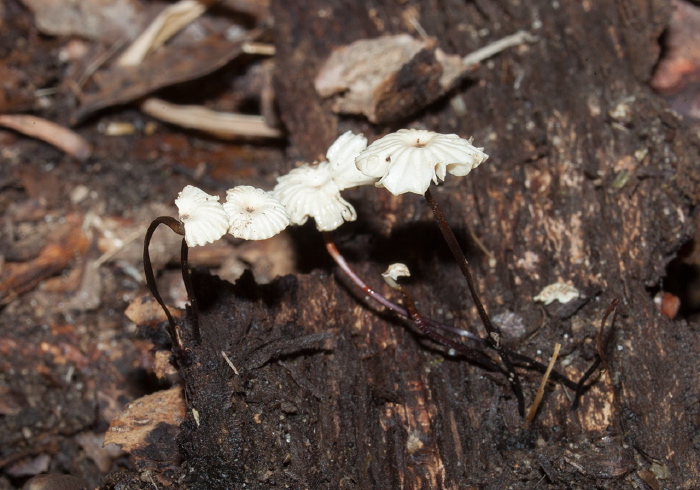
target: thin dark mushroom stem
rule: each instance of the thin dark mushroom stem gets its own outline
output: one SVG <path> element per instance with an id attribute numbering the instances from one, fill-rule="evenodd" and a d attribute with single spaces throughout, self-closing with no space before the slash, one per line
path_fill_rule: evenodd
<path id="1" fill-rule="evenodd" d="M 326 247 L 327 250 L 336 263 L 351 281 L 368 296 L 381 305 L 398 315 L 406 318 L 410 318 L 409 312 L 404 308 L 394 303 L 371 288 L 357 275 L 337 249 L 331 232 L 324 232 L 323 234 Z M 488 342 L 477 335 L 462 329 L 452 326 L 444 324 L 428 318 L 424 318 L 423 322 L 431 327 L 448 331 L 482 344 L 486 344 Z"/>
<path id="2" fill-rule="evenodd" d="M 197 299 L 195 295 L 191 277 L 191 273 L 188 264 L 188 246 L 185 239 L 183 238 L 181 246 L 181 263 L 182 275 L 192 312 L 192 322 L 195 340 L 199 342 L 200 338 L 201 340 L 198 320 L 199 318 L 199 313 Z"/>
<path id="3" fill-rule="evenodd" d="M 596 357 L 594 362 L 582 377 L 575 387 L 575 396 L 571 407 L 572 411 L 577 409 L 582 395 L 589 386 L 585 385 L 586 381 L 592 376 L 602 363 L 605 370 L 609 371 L 607 360 L 604 355 L 604 333 L 605 327 L 608 317 L 612 314 L 611 324 L 610 328 L 613 329 L 617 314 L 617 309 L 618 301 L 615 297 L 611 302 L 606 311 L 602 319 L 599 331 L 597 336 L 596 349 Z"/>
<path id="4" fill-rule="evenodd" d="M 168 332 L 174 345 L 182 351 L 183 347 L 178 328 L 176 323 L 160 294 L 158 290 L 157 285 L 150 258 L 149 248 L 150 242 L 154 233 L 158 226 L 162 224 L 169 227 L 172 231 L 180 235 L 184 235 L 184 226 L 180 221 L 172 217 L 163 216 L 157 218 L 150 224 L 145 236 L 143 256 L 144 270 L 148 287 L 150 291 L 165 313 L 168 320 Z"/>
<path id="5" fill-rule="evenodd" d="M 460 353 L 470 359 L 483 365 L 493 371 L 503 372 L 500 366 L 484 353 L 468 347 L 453 340 L 439 334 L 432 328 L 428 326 L 416 307 L 411 295 L 407 289 L 397 283 L 393 288 L 402 294 L 404 302 L 409 317 L 420 331 L 437 343 L 444 345 Z"/>
<path id="6" fill-rule="evenodd" d="M 331 232 L 323 232 L 325 243 L 328 252 L 346 276 L 369 297 L 396 314 L 405 318 L 411 318 L 410 313 L 404 308 L 392 302 L 388 299 L 375 291 L 364 282 L 350 266 L 338 250 Z M 433 329 L 437 328 L 451 332 L 478 343 L 483 346 L 493 347 L 487 340 L 465 330 L 438 322 L 429 318 L 422 317 L 422 324 Z M 547 365 L 522 354 L 508 350 L 509 356 L 513 361 L 517 361 L 518 365 L 530 369 L 543 373 L 547 370 Z M 552 371 L 550 378 L 562 384 L 574 392 L 579 384 L 571 380 L 566 376 L 556 371 Z M 465 346 L 458 349 L 448 343 L 442 343 L 462 353 Z M 442 342 L 434 338 L 438 342 Z"/>
<path id="7" fill-rule="evenodd" d="M 441 208 L 428 189 L 424 196 L 434 214 L 439 227 L 467 282 L 470 293 L 488 335 L 489 342 L 498 353 L 508 373 L 508 377 L 518 402 L 519 413 L 524 417 L 525 403 L 520 380 L 511 361 L 507 350 L 502 344 L 502 334 L 498 326 L 492 323 L 478 295 L 468 262 Z"/>

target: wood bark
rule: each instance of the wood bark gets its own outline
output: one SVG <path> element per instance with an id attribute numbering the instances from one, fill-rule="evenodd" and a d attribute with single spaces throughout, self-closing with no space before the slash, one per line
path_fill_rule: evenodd
<path id="1" fill-rule="evenodd" d="M 661 49 L 659 40 L 669 13 L 665 2 L 649 0 L 607 2 L 379 1 L 357 3 L 333 0 L 273 3 L 276 35 L 276 90 L 281 116 L 290 134 L 290 161 L 319 159 L 341 131 L 362 131 L 370 140 L 406 125 L 473 137 L 492 157 L 466 178 L 450 180 L 432 190 L 466 247 L 486 306 L 492 316 L 512 319 L 502 327 L 510 348 L 546 363 L 556 343 L 563 344 L 558 369 L 577 380 L 593 361 L 597 330 L 612 298 L 621 301 L 605 372 L 585 395 L 578 411 L 571 411 L 571 391 L 551 384 L 535 422 L 524 431 L 510 386 L 500 373 L 489 373 L 428 341 L 408 323 L 378 313 L 333 274 L 314 229 L 308 225 L 294 233 L 310 273 L 259 288 L 248 277 L 234 288 L 200 276 L 202 343 L 192 342 L 190 365 L 183 368 L 189 411 L 180 439 L 191 488 L 285 488 L 564 488 L 695 487 L 700 479 L 698 328 L 681 320 L 668 320 L 655 310 L 650 291 L 657 287 L 669 262 L 692 233 L 691 207 L 698 199 L 698 137 L 646 86 Z M 377 128 L 362 119 L 337 116 L 313 90 L 313 77 L 332 49 L 357 39 L 416 30 L 410 16 L 449 53 L 465 55 L 489 42 L 522 29 L 533 31 L 540 40 L 494 57 L 446 97 L 407 120 Z M 357 223 L 344 225 L 336 234 L 340 247 L 365 279 L 390 297 L 377 276 L 392 262 L 407 262 L 415 277 L 407 284 L 425 314 L 483 334 L 463 279 L 444 245 L 426 203 L 418 196 L 392 197 L 384 189 L 366 188 L 347 192 L 359 215 Z M 537 305 L 532 298 L 549 283 L 571 282 L 583 296 L 567 304 Z M 522 369 L 526 399 L 531 402 L 541 375 Z M 497 260 L 493 268 L 470 235 L 476 235 Z M 224 349 L 240 373 L 236 375 L 222 359 Z"/>

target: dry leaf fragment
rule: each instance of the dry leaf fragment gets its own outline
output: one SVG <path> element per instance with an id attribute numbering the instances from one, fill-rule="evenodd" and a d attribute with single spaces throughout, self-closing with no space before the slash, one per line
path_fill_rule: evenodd
<path id="1" fill-rule="evenodd" d="M 95 77 L 100 85 L 99 92 L 83 95 L 80 106 L 72 116 L 72 122 L 77 123 L 104 108 L 133 101 L 164 87 L 202 77 L 222 67 L 242 53 L 242 46 L 246 43 L 257 40 L 263 31 L 255 29 L 242 38 L 232 41 L 223 38 L 219 35 L 212 35 L 204 39 L 196 45 L 185 47 L 164 47 L 149 56 L 148 63 L 133 67 L 113 66 L 95 73 Z"/>
<path id="2" fill-rule="evenodd" d="M 72 490 L 76 489 L 89 488 L 88 483 L 82 479 L 71 475 L 63 474 L 50 473 L 35 476 L 23 484 L 22 490 Z"/>
<path id="3" fill-rule="evenodd" d="M 0 277 L 0 305 L 7 304 L 19 295 L 31 290 L 44 280 L 64 270 L 78 257 L 84 255 L 89 245 L 89 241 L 85 234 L 80 231 L 80 225 L 75 217 L 69 218 L 66 226 L 57 231 L 55 236 L 41 251 L 38 257 L 30 261 L 19 263 L 9 263 L 4 265 L 3 277 Z"/>
<path id="4" fill-rule="evenodd" d="M 114 443 L 133 455 L 163 461 L 167 458 L 171 461 L 175 461 L 179 456 L 176 438 L 181 423 L 185 417 L 186 407 L 181 386 L 175 387 L 144 396 L 130 403 L 120 415 L 112 421 L 104 439 L 104 445 Z"/>
<path id="5" fill-rule="evenodd" d="M 163 310 L 152 295 L 144 295 L 133 300 L 129 305 L 125 311 L 125 316 L 136 325 L 142 325 L 155 326 L 167 320 L 167 318 Z M 182 311 L 174 308 L 169 305 L 169 309 L 175 318 L 180 318 L 182 315 Z"/>
<path id="6" fill-rule="evenodd" d="M 132 66 L 140 64 L 149 52 L 156 50 L 184 27 L 199 17 L 213 4 L 219 0 L 181 0 L 176 3 L 165 8 L 161 12 L 131 45 L 122 53 L 117 62 L 120 66 Z"/>
<path id="7" fill-rule="evenodd" d="M 373 123 L 387 122 L 407 116 L 438 98 L 446 90 L 439 84 L 444 68 L 435 56 L 436 41 L 432 39 L 418 41 L 406 34 L 386 36 L 375 39 L 363 39 L 335 50 L 320 70 L 314 82 L 318 94 L 325 98 L 343 92 L 333 103 L 333 112 L 348 114 L 363 114 Z"/>
<path id="8" fill-rule="evenodd" d="M 438 47 L 435 38 L 417 40 L 406 34 L 359 40 L 335 50 L 321 68 L 315 80 L 315 87 L 320 96 L 326 98 L 338 94 L 332 108 L 334 112 L 346 114 L 364 114 L 372 123 L 386 123 L 407 117 L 441 97 L 457 84 L 462 77 L 480 62 L 510 47 L 538 39 L 523 30 L 496 41 L 464 57 L 447 54 Z"/>
<path id="9" fill-rule="evenodd" d="M 91 155 L 92 151 L 91 145 L 84 139 L 76 133 L 68 129 L 50 121 L 35 116 L 17 114 L 19 115 L 0 115 L 0 125 L 17 131 L 25 135 L 39 139 L 48 143 L 58 148 L 67 154 L 81 161 L 86 159 Z"/>
<path id="10" fill-rule="evenodd" d="M 59 36 L 75 36 L 112 43 L 124 39 L 130 39 L 136 36 L 140 27 L 142 4 L 136 0 L 70 0 L 22 0 L 24 4 L 32 10 L 37 28 L 45 34 Z"/>
<path id="11" fill-rule="evenodd" d="M 316 90 L 322 97 L 326 97 L 349 90 L 356 93 L 352 96 L 361 97 L 367 91 L 376 86 L 389 75 L 393 74 L 409 61 L 419 52 L 426 47 L 428 41 L 419 41 L 406 34 L 391 36 L 385 36 L 375 39 L 362 39 L 334 50 L 319 72 L 314 82 Z"/>

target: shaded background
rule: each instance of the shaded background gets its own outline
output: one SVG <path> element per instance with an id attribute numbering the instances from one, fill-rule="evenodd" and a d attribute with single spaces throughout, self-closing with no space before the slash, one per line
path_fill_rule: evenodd
<path id="1" fill-rule="evenodd" d="M 76 2 L 76 9 L 56 8 L 58 1 L 2 2 L 2 114 L 32 114 L 77 132 L 91 146 L 54 147 L 14 130 L 1 131 L 0 206 L 2 213 L 0 299 L 0 488 L 17 488 L 39 472 L 69 473 L 86 480 L 90 487 L 133 488 L 169 485 L 196 488 L 552 488 L 694 488 L 699 478 L 700 413 L 694 209 L 698 195 L 698 24 L 697 3 L 630 0 L 613 2 L 380 1 L 376 2 L 220 2 L 133 70 L 115 67 L 115 56 L 166 4 L 130 1 Z M 219 195 L 238 183 L 273 188 L 276 177 L 303 161 L 320 160 L 338 134 L 351 129 L 373 139 L 404 126 L 474 137 L 491 158 L 466 178 L 449 180 L 433 190 L 465 246 L 490 314 L 511 319 L 503 325 L 509 347 L 546 363 L 556 342 L 563 344 L 558 368 L 577 380 L 594 359 L 596 331 L 612 298 L 620 300 L 608 371 L 585 396 L 578 412 L 570 411 L 571 392 L 552 384 L 532 426 L 525 431 L 506 378 L 447 354 L 409 325 L 367 307 L 359 295 L 337 278 L 312 223 L 257 244 L 227 239 L 192 252 L 192 264 L 207 267 L 222 279 L 203 273 L 196 276 L 202 307 L 202 343 L 188 337 L 192 363 L 159 382 L 170 357 L 153 315 L 125 316 L 128 304 L 149 304 L 140 264 L 142 236 L 153 217 L 176 214 L 172 201 L 188 182 Z M 359 39 L 402 33 L 432 36 L 445 52 L 462 56 L 521 29 L 539 37 L 483 63 L 445 96 L 400 118 L 376 125 L 359 116 L 338 115 L 314 90 L 313 79 L 333 49 Z M 337 243 L 364 278 L 389 295 L 377 278 L 390 262 L 407 262 L 415 276 L 407 284 L 427 315 L 483 334 L 463 281 L 420 196 L 393 197 L 380 188 L 347 191 L 359 219 L 338 229 Z M 283 137 L 226 140 L 144 116 L 143 98 L 154 94 L 165 100 L 236 113 L 261 114 Z M 160 287 L 170 305 L 187 301 L 178 270 L 179 238 L 159 231 L 153 246 Z M 101 444 L 106 429 L 128 403 L 150 393 L 135 421 L 149 427 L 126 452 Z M 583 295 L 570 304 L 541 306 L 532 299 L 544 286 L 558 281 L 571 282 Z M 653 298 L 664 291 L 681 300 L 680 314 L 659 313 Z M 245 53 L 244 40 L 274 45 L 274 56 Z M 527 401 L 531 401 L 541 376 L 522 369 Z M 472 235 L 496 258 L 493 268 Z M 235 287 L 230 284 L 245 268 L 253 269 Z"/>

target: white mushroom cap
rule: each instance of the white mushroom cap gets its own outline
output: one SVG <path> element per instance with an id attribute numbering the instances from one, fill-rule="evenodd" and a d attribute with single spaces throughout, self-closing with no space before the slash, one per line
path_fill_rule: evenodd
<path id="1" fill-rule="evenodd" d="M 381 274 L 387 284 L 394 289 L 398 289 L 399 287 L 397 282 L 399 277 L 410 277 L 410 272 L 408 268 L 405 264 L 401 263 L 394 263 L 389 266 L 387 270 Z"/>
<path id="2" fill-rule="evenodd" d="M 229 217 L 228 224 L 228 232 L 233 236 L 247 240 L 262 240 L 270 238 L 279 233 L 290 224 L 289 215 L 284 205 L 266 191 L 250 186 L 237 186 L 227 191 L 227 200 L 223 207 Z"/>
<path id="3" fill-rule="evenodd" d="M 175 203 L 179 212 L 179 219 L 184 224 L 186 244 L 190 247 L 200 246 L 217 240 L 223 236 L 228 229 L 228 216 L 219 202 L 219 197 L 210 195 L 196 187 L 188 185 L 179 193 Z"/>
<path id="4" fill-rule="evenodd" d="M 425 130 L 403 129 L 379 139 L 357 156 L 355 165 L 363 174 L 380 179 L 375 186 L 385 188 L 395 195 L 411 192 L 423 195 L 428 190 L 431 180 L 437 184 L 438 180 L 443 180 L 448 172 L 456 176 L 464 176 L 489 157 L 480 148 L 474 147 L 470 141 L 453 134 L 445 135 Z"/>
<path id="5" fill-rule="evenodd" d="M 336 140 L 328 149 L 326 156 L 330 164 L 330 170 L 333 179 L 341 191 L 348 188 L 364 185 L 375 184 L 378 179 L 364 174 L 358 170 L 355 164 L 355 159 L 367 146 L 367 140 L 365 136 L 361 134 L 355 134 L 348 130 Z"/>
<path id="6" fill-rule="evenodd" d="M 323 162 L 314 166 L 305 164 L 278 178 L 278 183 L 272 192 L 274 197 L 286 206 L 292 224 L 299 225 L 304 224 L 310 216 L 315 219 L 318 231 L 330 231 L 337 228 L 346 221 L 354 221 L 357 217 L 355 210 L 352 205 L 343 199 L 340 195 L 340 190 L 331 177 L 330 166 L 329 162 Z"/>

